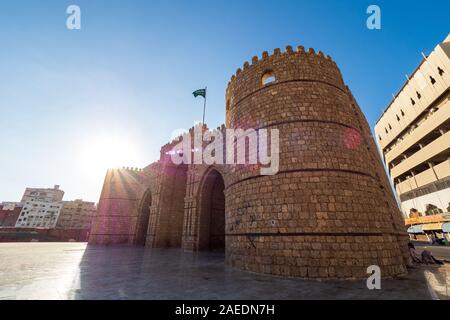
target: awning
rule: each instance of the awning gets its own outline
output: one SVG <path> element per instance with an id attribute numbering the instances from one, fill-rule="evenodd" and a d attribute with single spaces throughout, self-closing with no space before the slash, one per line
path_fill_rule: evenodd
<path id="1" fill-rule="evenodd" d="M 409 227 L 407 231 L 409 233 L 414 233 L 412 234 L 419 233 L 423 233 L 422 226 L 424 225 L 414 225 L 410 227 Z"/>
<path id="2" fill-rule="evenodd" d="M 442 230 L 445 232 L 449 232 L 450 234 L 450 222 L 446 222 L 448 223 L 443 223 L 442 228 Z"/>
<path id="3" fill-rule="evenodd" d="M 443 223 L 430 223 L 428 224 L 424 224 L 422 228 L 423 231 L 442 230 Z"/>

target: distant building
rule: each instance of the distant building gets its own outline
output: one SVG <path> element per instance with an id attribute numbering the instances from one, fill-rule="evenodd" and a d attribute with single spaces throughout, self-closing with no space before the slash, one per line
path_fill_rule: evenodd
<path id="1" fill-rule="evenodd" d="M 14 227 L 22 209 L 22 205 L 21 203 L 13 202 L 4 202 L 0 204 L 0 227 Z"/>
<path id="2" fill-rule="evenodd" d="M 88 202 L 78 199 L 74 201 L 63 201 L 63 205 L 57 222 L 56 229 L 80 229 L 89 230 L 91 226 L 91 222 L 96 212 L 96 207 L 94 202 Z"/>
<path id="3" fill-rule="evenodd" d="M 419 65 L 392 101 L 376 124 L 375 131 L 380 149 L 401 203 L 402 210 L 405 216 L 420 214 L 420 216 L 444 213 L 449 210 L 450 194 L 450 51 L 450 34 L 446 39 L 435 48 L 429 55 L 424 57 Z"/>
<path id="4" fill-rule="evenodd" d="M 26 188 L 26 189 L 21 201 L 23 207 L 18 218 L 15 226 L 19 228 L 55 228 L 62 206 L 62 199 L 65 191 L 60 190 L 58 185 L 55 185 L 54 188 Z"/>

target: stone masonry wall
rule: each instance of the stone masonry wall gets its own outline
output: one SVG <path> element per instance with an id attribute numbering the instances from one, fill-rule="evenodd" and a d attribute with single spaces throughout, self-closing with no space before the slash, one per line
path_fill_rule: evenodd
<path id="1" fill-rule="evenodd" d="M 401 216 L 367 122 L 351 92 L 345 85 L 337 65 L 329 56 L 299 47 L 295 51 L 289 45 L 284 52 L 276 48 L 271 56 L 265 51 L 261 58 L 255 57 L 232 77 L 226 90 L 226 128 L 253 129 L 278 129 L 280 140 L 280 166 L 277 175 L 260 176 L 260 165 L 212 165 L 174 164 L 169 158 L 180 138 L 162 147 L 159 161 L 142 170 L 108 170 L 100 199 L 98 215 L 94 221 L 89 242 L 101 244 L 117 243 L 136 244 L 143 242 L 149 247 L 180 247 L 186 250 L 199 250 L 221 246 L 224 240 L 226 262 L 240 269 L 269 274 L 310 278 L 361 278 L 367 276 L 366 270 L 369 265 L 380 265 L 383 278 L 404 274 L 409 263 L 406 243 L 408 239 Z M 263 79 L 268 74 L 276 80 L 264 85 Z M 223 133 L 227 129 L 223 126 L 216 129 Z"/>
<path id="2" fill-rule="evenodd" d="M 232 77 L 227 90 L 227 127 L 279 129 L 280 135 L 280 172 L 273 176 L 260 176 L 257 169 L 244 168 L 236 182 L 228 186 L 226 192 L 227 232 L 226 258 L 230 264 L 246 270 L 289 276 L 299 276 L 311 278 L 363 278 L 369 265 L 380 265 L 384 277 L 406 273 L 406 247 L 404 242 L 405 230 L 400 227 L 401 215 L 393 200 L 392 190 L 388 187 L 372 137 L 368 133 L 365 119 L 343 81 L 339 70 L 332 60 L 321 53 L 317 54 L 311 49 L 306 53 L 301 46 L 295 51 L 288 46 L 285 53 L 277 48 L 272 55 L 265 53 L 260 61 L 256 56 Z M 264 85 L 261 79 L 268 73 L 276 78 L 274 82 Z"/>

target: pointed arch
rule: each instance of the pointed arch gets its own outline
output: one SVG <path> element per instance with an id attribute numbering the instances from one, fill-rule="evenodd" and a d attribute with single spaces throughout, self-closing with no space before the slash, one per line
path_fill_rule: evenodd
<path id="1" fill-rule="evenodd" d="M 198 250 L 225 251 L 225 182 L 221 173 L 213 167 L 209 167 L 205 173 L 202 179 L 199 190 L 198 237 Z"/>
<path id="2" fill-rule="evenodd" d="M 150 189 L 147 189 L 144 194 L 140 203 L 138 207 L 138 215 L 136 223 L 136 234 L 134 244 L 140 246 L 145 246 L 146 242 L 150 213 L 150 208 L 152 205 L 152 193 Z"/>

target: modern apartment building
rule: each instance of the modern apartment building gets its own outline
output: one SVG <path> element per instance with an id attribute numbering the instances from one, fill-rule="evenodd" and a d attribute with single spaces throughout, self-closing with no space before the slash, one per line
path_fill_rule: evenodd
<path id="1" fill-rule="evenodd" d="M 423 55 L 422 61 L 406 82 L 379 119 L 375 126 L 375 131 L 378 144 L 401 204 L 402 210 L 406 217 L 414 215 L 422 216 L 448 212 L 450 199 L 450 61 L 450 34 L 444 41 L 436 46 L 434 50 L 428 55 Z"/>
<path id="2" fill-rule="evenodd" d="M 21 201 L 23 207 L 15 225 L 18 228 L 55 228 L 62 206 L 62 199 L 65 191 L 60 190 L 58 185 L 55 185 L 54 188 L 26 188 L 26 189 Z"/>
<path id="3" fill-rule="evenodd" d="M 92 219 L 96 213 L 96 207 L 95 203 L 91 202 L 87 202 L 79 199 L 72 201 L 63 201 L 63 205 L 57 222 L 56 229 L 78 229 L 89 230 L 91 226 Z"/>

